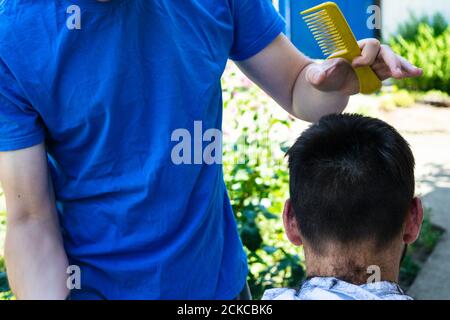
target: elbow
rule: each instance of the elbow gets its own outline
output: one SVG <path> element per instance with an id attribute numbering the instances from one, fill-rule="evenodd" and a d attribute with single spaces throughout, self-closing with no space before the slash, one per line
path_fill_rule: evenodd
<path id="1" fill-rule="evenodd" d="M 44 197 L 33 197 L 29 199 L 24 195 L 18 194 L 14 197 L 6 197 L 7 217 L 7 225 L 17 225 L 34 224 L 40 222 L 52 220 L 56 219 L 56 208 L 54 203 L 50 202 L 48 198 Z"/>

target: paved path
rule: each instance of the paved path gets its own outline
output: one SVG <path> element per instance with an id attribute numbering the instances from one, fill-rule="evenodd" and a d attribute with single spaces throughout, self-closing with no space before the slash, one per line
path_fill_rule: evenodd
<path id="1" fill-rule="evenodd" d="M 407 293 L 418 299 L 450 299 L 450 109 L 439 109 L 438 108 L 420 107 L 397 111 L 381 116 L 397 128 L 410 143 L 416 158 L 416 169 L 417 191 L 426 207 L 431 208 L 431 217 L 432 223 L 443 228 L 447 231 L 426 262 L 418 276 Z"/>

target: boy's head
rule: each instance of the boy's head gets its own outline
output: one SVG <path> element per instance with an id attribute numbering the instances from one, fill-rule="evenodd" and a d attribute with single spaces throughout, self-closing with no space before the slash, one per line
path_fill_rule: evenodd
<path id="1" fill-rule="evenodd" d="M 419 235 L 423 214 L 420 200 L 414 197 L 415 188 L 414 175 L 414 158 L 408 144 L 395 129 L 381 120 L 355 115 L 331 115 L 323 118 L 304 132 L 288 152 L 290 177 L 290 199 L 286 204 L 283 216 L 288 238 L 296 245 L 304 245 L 308 275 L 313 276 L 331 276 L 340 277 L 352 282 L 365 282 L 369 265 L 378 265 L 381 269 L 381 278 L 385 280 L 397 281 L 399 265 L 406 245 L 415 241 Z"/>

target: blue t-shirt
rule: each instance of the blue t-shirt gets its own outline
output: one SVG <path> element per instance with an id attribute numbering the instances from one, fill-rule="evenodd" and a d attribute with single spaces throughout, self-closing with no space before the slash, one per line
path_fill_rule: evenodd
<path id="1" fill-rule="evenodd" d="M 222 116 L 221 77 L 228 59 L 241 60 L 251 57 L 267 46 L 283 29 L 284 23 L 269 0 L 119 0 L 103 3 L 92 0 L 0 0 L 0 151 L 16 150 L 46 142 L 65 248 L 71 264 L 81 267 L 81 290 L 73 290 L 72 297 L 76 299 L 230 299 L 236 296 L 244 286 L 247 270 L 246 258 L 237 230 L 223 178 L 222 165 L 215 163 L 175 164 L 170 156 L 177 141 L 172 141 L 172 133 L 179 128 L 188 129 L 194 143 L 194 121 L 201 121 L 202 130 L 221 129 Z"/>

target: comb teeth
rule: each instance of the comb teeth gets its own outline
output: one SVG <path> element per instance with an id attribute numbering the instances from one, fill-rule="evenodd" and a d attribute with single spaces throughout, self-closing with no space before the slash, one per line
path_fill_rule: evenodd
<path id="1" fill-rule="evenodd" d="M 306 23 L 310 29 L 320 48 L 325 56 L 328 56 L 339 51 L 345 50 L 346 46 L 344 41 L 333 21 L 325 9 L 320 10 L 304 16 L 303 18 Z"/>

